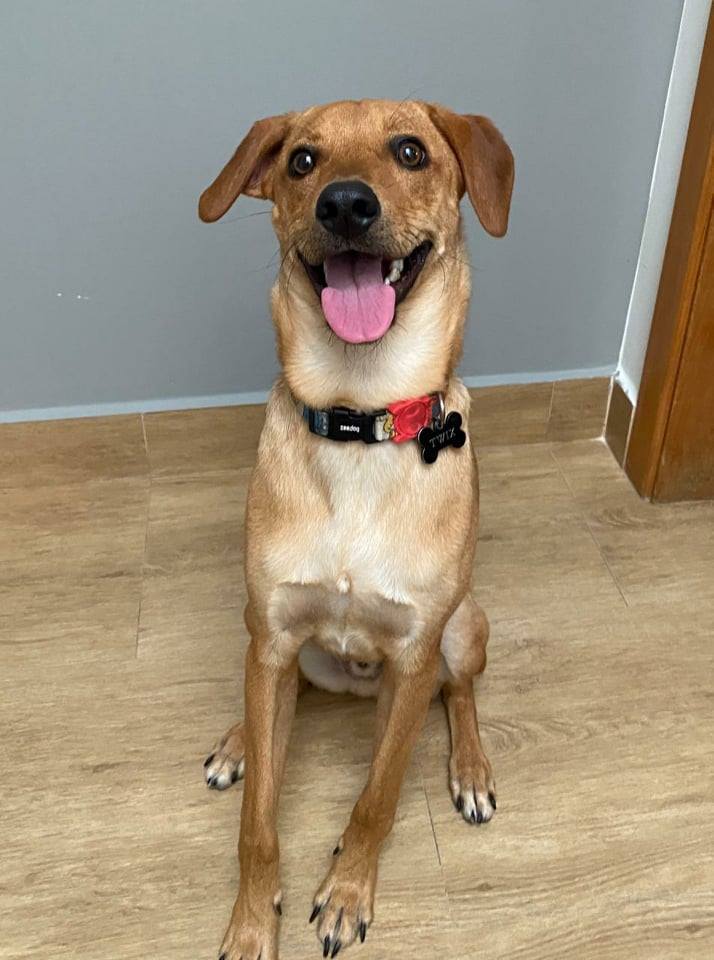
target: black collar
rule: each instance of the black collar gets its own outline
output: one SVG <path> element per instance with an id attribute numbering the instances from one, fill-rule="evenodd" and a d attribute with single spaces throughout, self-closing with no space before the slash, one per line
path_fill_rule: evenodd
<path id="1" fill-rule="evenodd" d="M 389 440 L 399 443 L 416 439 L 421 450 L 421 457 L 424 463 L 430 464 L 435 462 L 440 451 L 447 447 L 462 448 L 468 439 L 462 427 L 462 416 L 456 411 L 445 414 L 443 393 L 424 396 L 390 404 L 386 409 L 368 413 L 344 407 L 318 409 L 297 403 L 310 431 L 315 435 L 338 441 L 361 441 L 368 444 Z"/>
<path id="2" fill-rule="evenodd" d="M 368 444 L 390 439 L 389 435 L 385 433 L 383 428 L 388 415 L 386 410 L 381 410 L 374 413 L 365 413 L 345 407 L 334 407 L 323 409 L 316 409 L 302 404 L 302 415 L 306 422 L 311 433 L 336 441 L 361 441 Z"/>
<path id="3" fill-rule="evenodd" d="M 316 435 L 338 441 L 360 441 L 369 444 L 390 440 L 400 443 L 410 439 L 416 439 L 420 429 L 444 422 L 444 397 L 440 392 L 391 403 L 385 408 L 369 413 L 340 406 L 318 409 L 306 405 L 298 404 L 311 432 Z"/>

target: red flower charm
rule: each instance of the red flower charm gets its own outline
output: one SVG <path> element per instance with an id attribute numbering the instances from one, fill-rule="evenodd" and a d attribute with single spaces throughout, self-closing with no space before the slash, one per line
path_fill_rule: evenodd
<path id="1" fill-rule="evenodd" d="M 417 398 L 399 401 L 390 405 L 385 409 L 391 414 L 393 431 L 391 439 L 395 442 L 399 443 L 414 439 L 422 428 L 430 425 L 432 421 L 433 396 L 424 396 Z"/>

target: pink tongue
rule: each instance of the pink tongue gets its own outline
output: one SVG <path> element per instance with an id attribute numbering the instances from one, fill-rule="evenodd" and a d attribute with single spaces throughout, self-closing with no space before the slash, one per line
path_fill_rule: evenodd
<path id="1" fill-rule="evenodd" d="M 362 254 L 348 253 L 326 258 L 324 265 L 327 287 L 322 291 L 321 300 L 324 316 L 332 330 L 342 339 L 351 343 L 360 343 L 374 341 L 382 337 L 390 327 L 394 316 L 395 302 L 395 290 L 383 282 L 381 259 Z"/>

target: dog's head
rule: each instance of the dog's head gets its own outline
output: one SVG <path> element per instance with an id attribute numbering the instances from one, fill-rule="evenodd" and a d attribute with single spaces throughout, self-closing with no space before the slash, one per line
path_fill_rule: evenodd
<path id="1" fill-rule="evenodd" d="M 512 154 L 496 127 L 485 117 L 456 114 L 442 107 L 419 102 L 347 101 L 257 121 L 222 171 L 200 198 L 199 216 L 209 223 L 222 217 L 241 193 L 273 201 L 273 221 L 284 259 L 273 299 L 281 356 L 290 380 L 299 380 L 299 395 L 313 402 L 341 399 L 370 406 L 383 401 L 385 392 L 405 396 L 439 387 L 458 357 L 469 286 L 460 230 L 459 201 L 466 191 L 483 227 L 495 237 L 506 232 L 514 172 Z M 375 367 L 373 351 L 340 349 L 333 333 L 343 344 L 381 343 L 379 371 Z"/>

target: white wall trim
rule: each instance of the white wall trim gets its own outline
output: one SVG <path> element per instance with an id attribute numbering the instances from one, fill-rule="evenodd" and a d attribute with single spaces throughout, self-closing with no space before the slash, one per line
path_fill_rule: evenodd
<path id="1" fill-rule="evenodd" d="M 712 0 L 684 0 L 652 178 L 647 209 L 616 374 L 616 379 L 632 404 L 636 406 L 638 393 L 677 187 L 702 52 Z"/>
<path id="2" fill-rule="evenodd" d="M 567 380 L 588 379 L 603 377 L 611 377 L 614 373 L 614 364 L 609 364 L 604 366 L 556 371 L 530 372 L 494 375 L 460 376 L 466 385 L 473 388 L 551 382 Z"/>
<path id="3" fill-rule="evenodd" d="M 619 385 L 634 408 L 636 405 L 636 400 L 638 393 L 638 386 L 632 380 L 628 372 L 618 367 L 614 378 Z"/>
<path id="4" fill-rule="evenodd" d="M 257 391 L 214 395 L 164 398 L 141 401 L 123 401 L 70 406 L 0 411 L 0 424 L 33 421 L 44 421 L 173 411 L 193 409 L 266 403 L 270 391 Z"/>
<path id="5" fill-rule="evenodd" d="M 44 421 L 159 412 L 265 403 L 270 391 L 257 391 L 213 395 L 155 399 L 143 401 L 116 402 L 71 406 L 0 411 L 0 424 L 35 421 Z M 548 382 L 572 379 L 587 379 L 613 375 L 613 364 L 601 367 L 571 370 L 461 377 L 468 387 L 483 387 L 514 384 Z"/>

